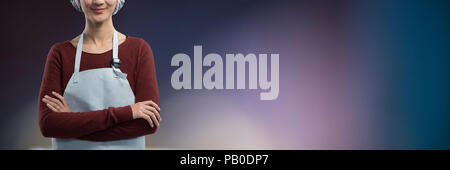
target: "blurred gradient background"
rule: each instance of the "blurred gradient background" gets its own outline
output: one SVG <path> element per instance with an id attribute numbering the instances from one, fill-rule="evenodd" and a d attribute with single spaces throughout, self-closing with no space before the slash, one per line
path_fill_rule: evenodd
<path id="1" fill-rule="evenodd" d="M 449 39 L 449 0 L 355 0 L 351 1 L 341 0 L 298 1 L 276 0 L 127 0 L 123 9 L 114 18 L 116 29 L 128 35 L 144 38 L 152 47 L 155 57 L 160 94 L 163 122 L 157 133 L 147 136 L 147 146 L 151 149 L 450 149 Z M 37 109 L 38 95 L 46 57 L 51 45 L 57 42 L 71 39 L 81 33 L 84 27 L 84 16 L 73 8 L 67 0 L 28 1 L 18 0 L 1 4 L 1 82 L 0 149 L 51 149 L 51 139 L 42 137 L 37 122 Z M 169 66 L 172 56 L 181 52 L 188 54 L 193 59 L 193 45 L 203 45 L 203 54 L 217 53 L 223 56 L 227 53 L 280 53 L 280 90 L 278 100 L 264 101 L 259 100 L 259 90 L 173 90 L 170 81 L 171 75 L 176 68 Z"/>

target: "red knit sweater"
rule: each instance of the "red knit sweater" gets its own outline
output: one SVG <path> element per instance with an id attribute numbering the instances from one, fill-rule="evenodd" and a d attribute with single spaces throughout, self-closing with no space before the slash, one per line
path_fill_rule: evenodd
<path id="1" fill-rule="evenodd" d="M 44 137 L 67 138 L 75 138 L 94 141 L 105 141 L 132 138 L 154 133 L 157 127 L 153 128 L 143 119 L 132 119 L 132 111 L 130 106 L 118 107 L 110 107 L 104 110 L 99 110 L 80 113 L 70 112 L 61 112 L 57 113 L 48 108 L 42 99 L 45 95 L 54 96 L 50 93 L 54 91 L 62 95 L 70 78 L 74 71 L 75 56 L 76 48 L 68 41 L 63 41 L 52 46 L 48 54 L 47 58 L 38 100 L 38 117 L 40 129 Z M 148 100 L 153 100 L 156 104 L 160 105 L 154 60 L 154 57 L 150 46 L 142 39 L 128 36 L 124 42 L 119 45 L 119 57 L 121 61 L 120 70 L 127 74 L 127 78 L 134 94 L 136 102 Z M 83 52 L 80 65 L 80 71 L 99 68 L 111 67 L 112 54 L 112 50 L 99 54 L 94 54 Z"/>

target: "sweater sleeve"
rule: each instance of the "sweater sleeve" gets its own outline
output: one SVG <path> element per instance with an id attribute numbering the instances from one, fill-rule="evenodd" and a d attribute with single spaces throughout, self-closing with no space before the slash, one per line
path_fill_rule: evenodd
<path id="1" fill-rule="evenodd" d="M 155 65 L 153 53 L 151 47 L 144 40 L 140 40 L 142 41 L 139 54 L 137 68 L 136 76 L 135 97 L 135 101 L 138 102 L 149 100 L 154 101 L 160 107 L 160 102 L 159 97 L 158 88 Z M 146 135 L 151 134 L 156 132 L 157 126 L 151 127 L 147 121 L 143 119 L 136 119 L 118 124 L 107 129 L 103 131 L 96 132 L 79 138 L 84 140 L 99 141 L 104 141 L 125 139 L 137 137 Z"/>
<path id="2" fill-rule="evenodd" d="M 125 122 L 132 119 L 132 112 L 130 106 L 118 107 L 109 107 L 108 109 L 85 112 L 55 112 L 48 108 L 42 99 L 45 95 L 54 96 L 50 93 L 53 91 L 63 95 L 62 78 L 62 71 L 61 55 L 58 51 L 55 45 L 50 49 L 47 57 L 40 89 L 38 101 L 38 121 L 41 132 L 45 137 L 66 138 L 75 138 L 96 132 L 97 131 L 101 131 L 120 123 Z"/>

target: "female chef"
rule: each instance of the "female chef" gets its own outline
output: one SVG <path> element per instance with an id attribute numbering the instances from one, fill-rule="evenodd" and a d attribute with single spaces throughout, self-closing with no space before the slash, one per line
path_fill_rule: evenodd
<path id="1" fill-rule="evenodd" d="M 158 90 L 153 52 L 148 44 L 143 39 L 122 34 L 116 30 L 113 24 L 112 18 L 123 6 L 126 0 L 70 0 L 76 9 L 84 13 L 85 19 L 85 26 L 83 32 L 78 36 L 70 40 L 54 44 L 48 53 L 39 96 L 38 113 L 39 126 L 43 136 L 52 138 L 52 149 L 145 149 L 145 135 L 151 134 L 155 132 L 161 121 Z"/>

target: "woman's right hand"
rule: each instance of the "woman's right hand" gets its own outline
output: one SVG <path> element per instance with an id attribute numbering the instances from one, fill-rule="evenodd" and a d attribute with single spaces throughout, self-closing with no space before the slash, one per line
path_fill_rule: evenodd
<path id="1" fill-rule="evenodd" d="M 159 113 L 160 112 L 160 108 L 157 104 L 150 100 L 146 101 L 144 101 L 131 105 L 133 119 L 143 118 L 143 119 L 147 120 L 151 127 L 154 127 L 155 124 L 158 128 L 159 126 L 159 122 L 162 120 Z"/>

